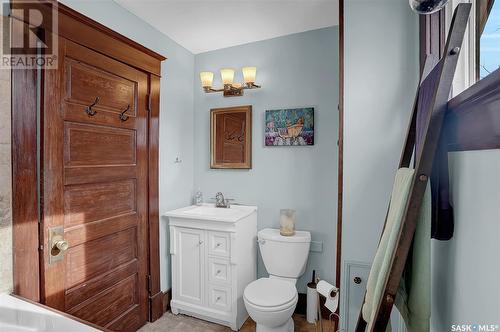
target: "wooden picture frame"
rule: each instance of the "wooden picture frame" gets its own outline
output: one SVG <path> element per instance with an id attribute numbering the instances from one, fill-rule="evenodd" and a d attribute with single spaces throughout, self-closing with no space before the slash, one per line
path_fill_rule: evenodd
<path id="1" fill-rule="evenodd" d="M 250 105 L 211 109 L 210 114 L 210 138 L 211 136 L 210 167 L 213 169 L 251 169 L 252 131 L 252 106 Z"/>

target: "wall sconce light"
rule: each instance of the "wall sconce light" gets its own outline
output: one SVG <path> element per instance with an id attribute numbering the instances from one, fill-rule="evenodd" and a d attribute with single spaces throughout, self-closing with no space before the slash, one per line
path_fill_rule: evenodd
<path id="1" fill-rule="evenodd" d="M 256 74 L 256 67 L 243 67 L 242 70 L 244 80 L 244 84 L 238 83 L 234 83 L 234 70 L 229 68 L 221 69 L 220 73 L 221 77 L 224 87 L 219 89 L 215 88 L 212 88 L 214 74 L 211 72 L 200 72 L 200 78 L 202 87 L 206 93 L 223 92 L 224 97 L 237 96 L 242 96 L 245 89 L 253 89 L 260 88 L 260 85 L 255 84 Z"/>

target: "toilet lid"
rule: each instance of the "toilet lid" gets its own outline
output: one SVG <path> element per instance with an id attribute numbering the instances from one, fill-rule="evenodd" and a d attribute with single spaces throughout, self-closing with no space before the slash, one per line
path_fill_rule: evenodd
<path id="1" fill-rule="evenodd" d="M 263 307 L 273 307 L 283 305 L 294 300 L 297 295 L 297 291 L 294 284 L 283 280 L 267 278 L 261 278 L 249 284 L 244 291 L 244 297 L 250 302 L 255 305 Z"/>

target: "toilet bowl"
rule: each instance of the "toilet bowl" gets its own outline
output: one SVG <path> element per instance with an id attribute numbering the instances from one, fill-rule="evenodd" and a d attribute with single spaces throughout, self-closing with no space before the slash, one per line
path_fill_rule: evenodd
<path id="1" fill-rule="evenodd" d="M 256 332 L 292 332 L 294 327 L 292 316 L 298 301 L 298 293 L 295 285 L 297 278 L 304 273 L 308 255 L 311 238 L 309 232 L 297 231 L 294 236 L 281 236 L 278 229 L 265 229 L 258 232 L 259 247 L 266 269 L 270 274 L 269 278 L 261 278 L 252 282 L 245 288 L 243 297 L 245 306 L 249 315 L 256 323 Z"/>
<path id="2" fill-rule="evenodd" d="M 291 317 L 297 304 L 298 298 L 298 294 L 294 284 L 290 282 L 277 279 L 267 278 L 262 278 L 253 282 L 246 287 L 244 293 L 244 302 L 247 310 L 250 316 L 257 324 L 257 332 L 286 332 L 293 331 L 294 327 L 293 321 Z"/>

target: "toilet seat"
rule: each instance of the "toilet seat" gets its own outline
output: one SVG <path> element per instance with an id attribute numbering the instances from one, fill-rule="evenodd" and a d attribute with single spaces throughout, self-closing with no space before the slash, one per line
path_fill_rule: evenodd
<path id="1" fill-rule="evenodd" d="M 244 298 L 247 303 L 255 307 L 260 311 L 278 311 L 285 310 L 291 306 L 295 306 L 298 299 L 298 294 L 294 284 L 283 280 L 268 278 L 261 278 L 250 283 L 244 290 Z"/>

